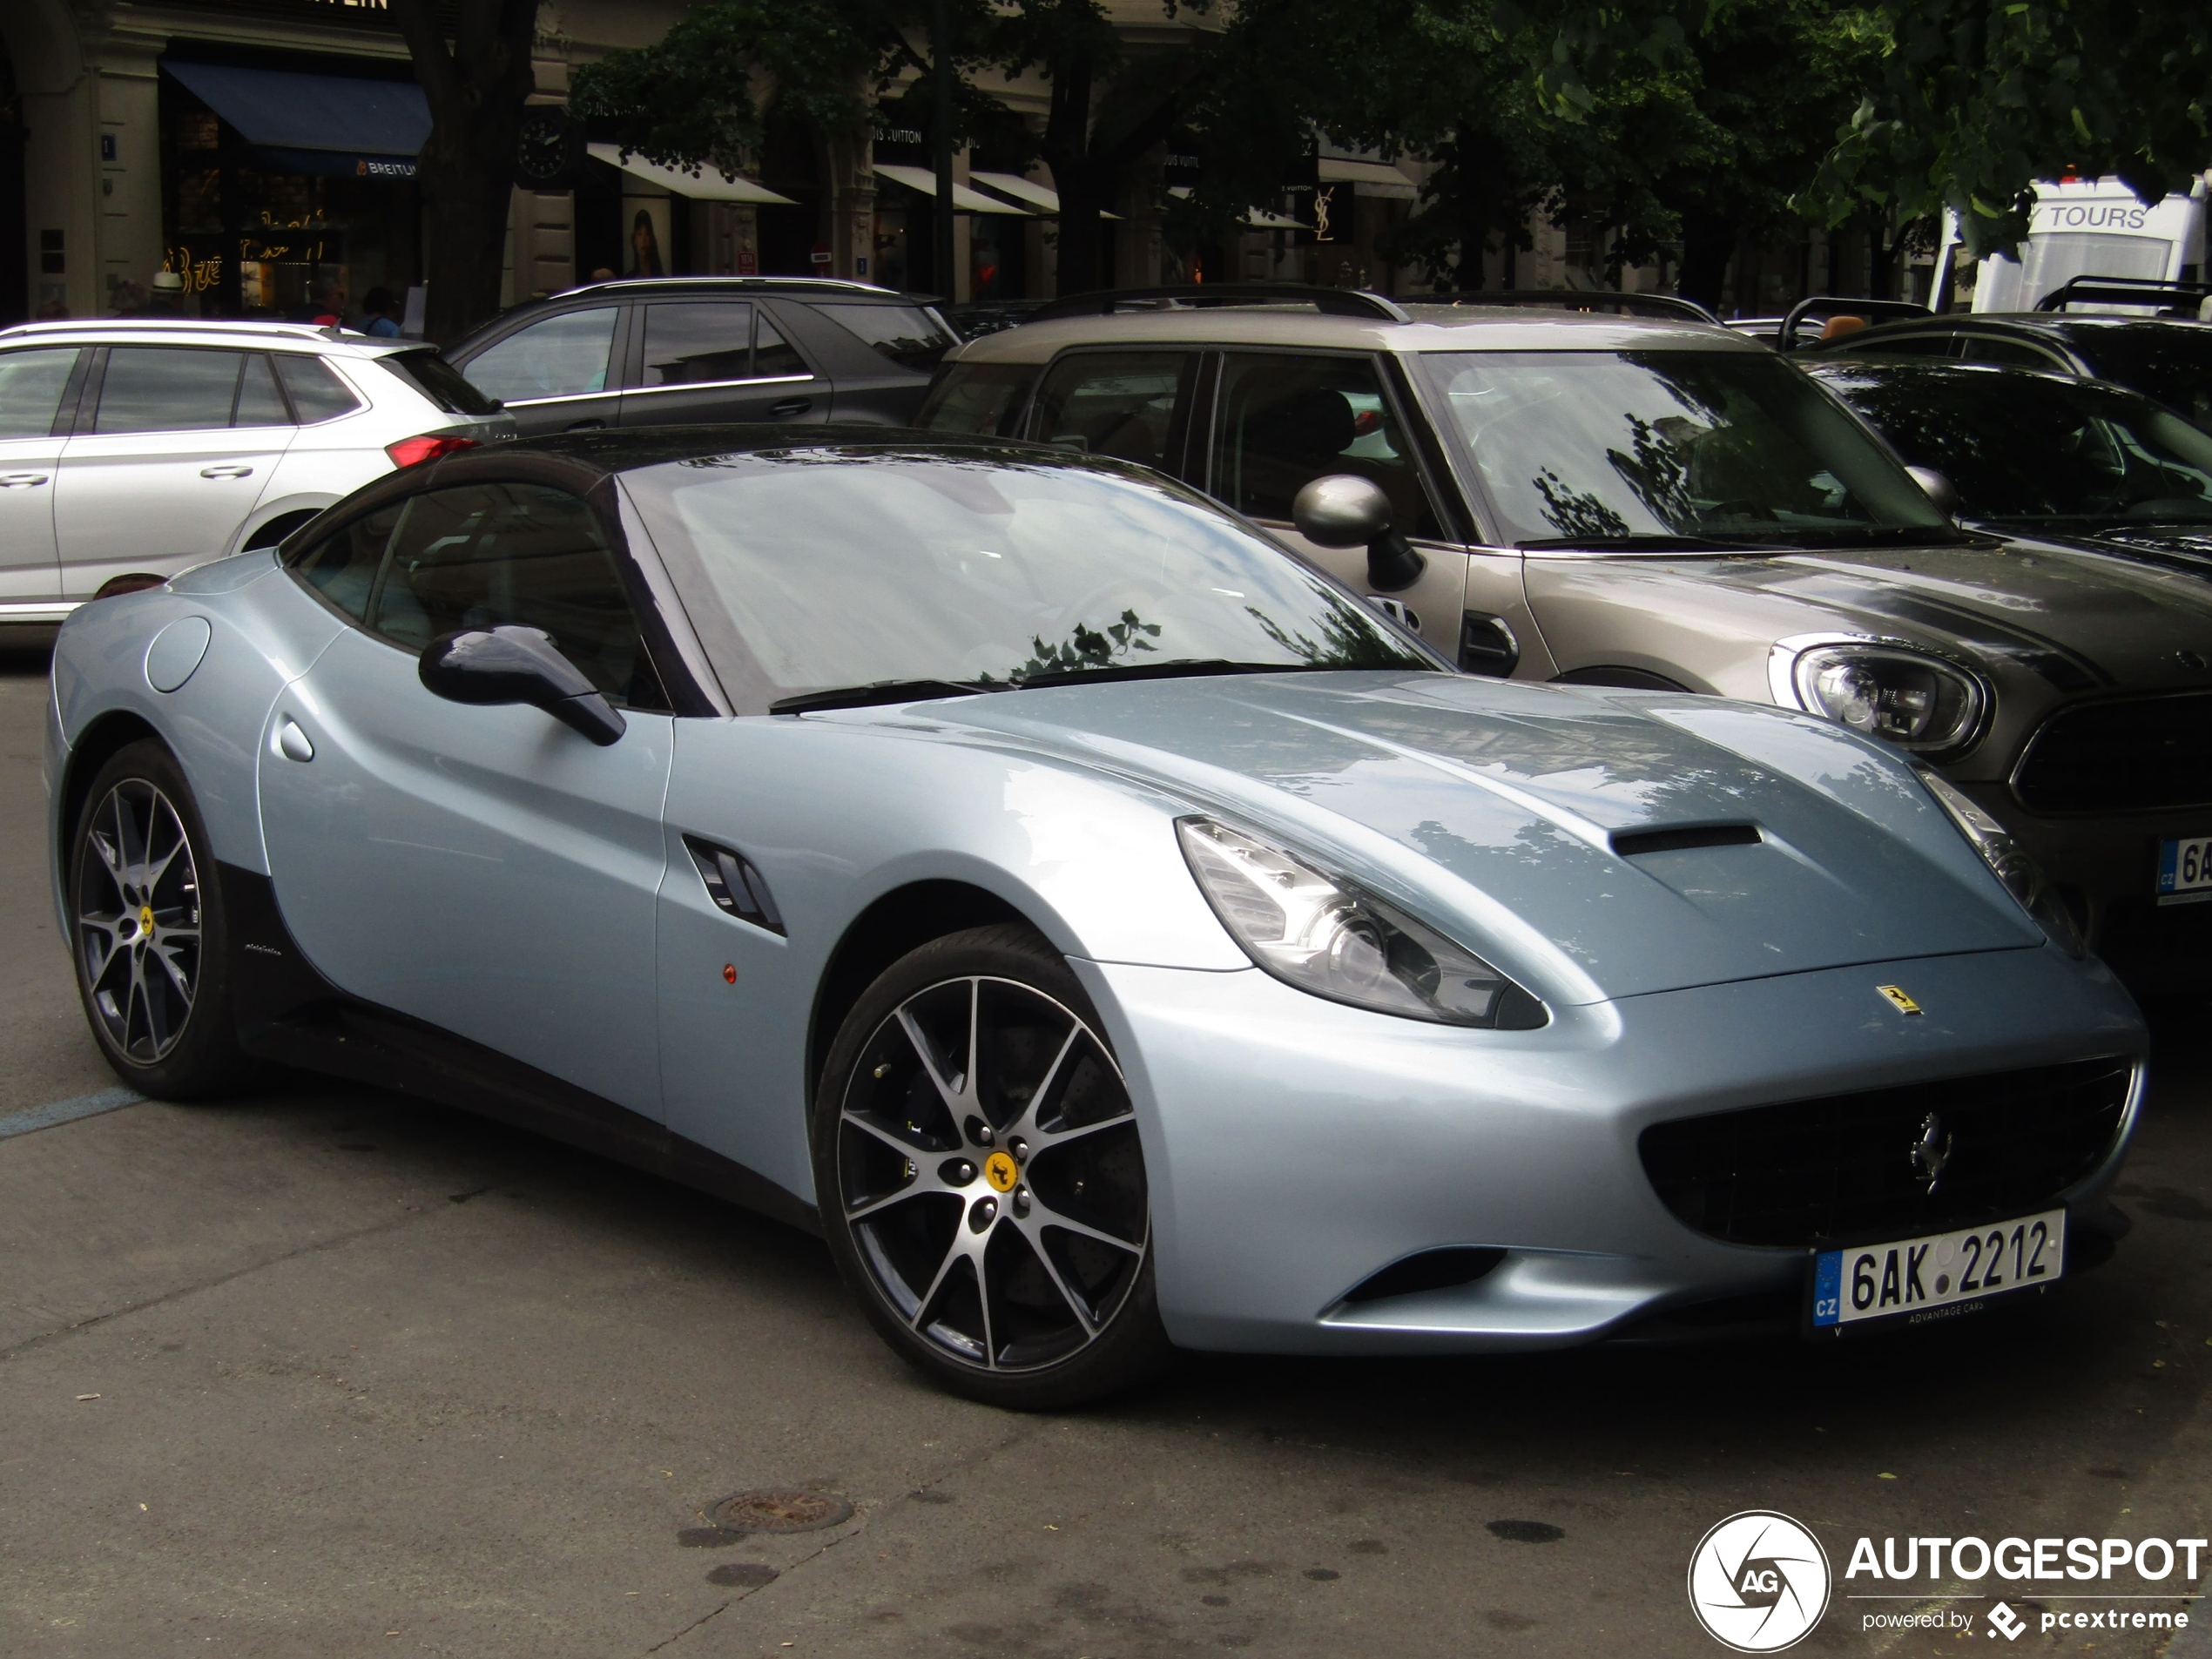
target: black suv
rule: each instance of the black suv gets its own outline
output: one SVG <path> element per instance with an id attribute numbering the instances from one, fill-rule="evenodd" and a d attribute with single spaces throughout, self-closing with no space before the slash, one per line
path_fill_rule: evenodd
<path id="1" fill-rule="evenodd" d="M 2192 286 L 2133 282 L 2123 279 L 2083 277 L 2046 297 L 2041 308 L 2031 314 L 1952 313 L 1882 324 L 1813 347 L 1824 357 L 1910 357 L 2040 369 L 2101 380 L 2143 394 L 2180 412 L 2198 427 L 2212 431 L 2212 325 L 2176 312 L 2169 301 L 2182 300 L 2189 312 L 2202 304 L 2208 290 Z M 2136 314 L 2075 314 L 2065 308 L 2076 302 L 2136 307 Z"/>
<path id="2" fill-rule="evenodd" d="M 511 410 L 523 435 L 604 427 L 790 421 L 909 424 L 954 334 L 930 305 L 893 290 L 833 280 L 721 277 L 644 279 L 595 283 L 515 308 L 463 339 L 444 354 L 473 383 Z"/>

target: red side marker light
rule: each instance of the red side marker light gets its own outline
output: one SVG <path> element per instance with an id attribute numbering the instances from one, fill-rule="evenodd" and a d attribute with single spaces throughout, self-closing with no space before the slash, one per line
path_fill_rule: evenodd
<path id="1" fill-rule="evenodd" d="M 734 985 L 738 979 L 738 971 L 733 964 L 725 964 L 722 971 L 722 975 L 726 983 Z"/>
<path id="2" fill-rule="evenodd" d="M 427 435 L 408 438 L 387 446 L 387 453 L 395 467 L 402 469 L 441 458 L 448 455 L 479 446 L 477 440 L 462 436 Z"/>

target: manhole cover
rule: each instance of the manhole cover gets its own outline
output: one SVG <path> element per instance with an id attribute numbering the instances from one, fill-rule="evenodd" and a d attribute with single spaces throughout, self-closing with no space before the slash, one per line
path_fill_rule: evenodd
<path id="1" fill-rule="evenodd" d="M 834 1495 L 796 1490 L 781 1489 L 742 1493 L 715 1502 L 708 1510 L 709 1518 L 720 1526 L 752 1532 L 797 1533 L 832 1527 L 848 1520 L 853 1512 L 852 1504 Z"/>

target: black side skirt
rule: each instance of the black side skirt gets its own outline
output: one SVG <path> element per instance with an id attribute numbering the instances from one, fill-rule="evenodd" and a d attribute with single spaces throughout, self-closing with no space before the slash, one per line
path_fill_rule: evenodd
<path id="1" fill-rule="evenodd" d="M 403 1014 L 365 1001 L 329 983 L 307 960 L 282 920 L 270 878 L 224 862 L 218 867 L 229 942 L 231 984 L 240 1044 L 249 1053 L 268 1060 L 423 1098 L 540 1133 L 713 1195 L 819 1236 L 822 1230 L 816 1209 L 757 1172 L 669 1130 L 661 1123 L 486 1047 Z"/>

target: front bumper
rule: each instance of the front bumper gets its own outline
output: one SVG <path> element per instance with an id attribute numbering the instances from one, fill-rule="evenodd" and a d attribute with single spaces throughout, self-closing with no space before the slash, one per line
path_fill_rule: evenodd
<path id="1" fill-rule="evenodd" d="M 1787 1291 L 1803 1282 L 1804 1251 L 1734 1246 L 1690 1231 L 1664 1208 L 1643 1172 L 1635 1143 L 1646 1125 L 1671 1118 L 1921 1080 L 2147 1052 L 2147 1037 L 2131 999 L 2103 966 L 2036 948 L 1841 968 L 1555 1009 L 1552 1025 L 1534 1032 L 1470 1032 L 1368 1014 L 1308 996 L 1255 970 L 1224 974 L 1077 961 L 1127 1072 L 1145 1147 L 1161 1311 L 1172 1339 L 1196 1349 L 1325 1354 L 1475 1352 L 1563 1346 L 1595 1339 L 1673 1306 Z M 1346 1291 L 1413 1252 L 1455 1245 L 1504 1250 L 1501 1264 L 1473 1283 L 1347 1305 Z M 2132 1105 L 2111 1157 L 2066 1197 L 2075 1216 L 2100 1216 L 2134 1124 Z M 1884 982 L 1904 985 L 1925 1012 L 1905 1016 L 1875 991 Z"/>
<path id="2" fill-rule="evenodd" d="M 2029 814 L 2004 783 L 1975 782 L 1958 786 L 2004 825 L 2076 905 L 2093 947 L 2132 988 L 2141 994 L 2200 988 L 2212 980 L 2212 903 L 2158 905 L 2154 893 L 2159 845 L 2165 840 L 2212 836 L 2212 806 L 2082 817 L 2044 818 Z"/>

